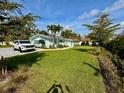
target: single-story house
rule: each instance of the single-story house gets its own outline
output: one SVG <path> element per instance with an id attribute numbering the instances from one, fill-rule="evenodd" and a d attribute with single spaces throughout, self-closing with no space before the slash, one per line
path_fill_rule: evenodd
<path id="1" fill-rule="evenodd" d="M 5 41 L 0 41 L 0 45 L 6 45 Z"/>
<path id="2" fill-rule="evenodd" d="M 43 35 L 37 34 L 39 35 L 36 35 L 30 38 L 31 43 L 33 43 L 36 47 L 40 47 L 49 48 L 53 46 L 57 47 L 55 46 L 59 45 L 65 46 L 72 47 L 79 44 L 79 41 L 71 39 L 64 38 L 60 37 L 62 38 L 57 38 L 50 36 Z"/>

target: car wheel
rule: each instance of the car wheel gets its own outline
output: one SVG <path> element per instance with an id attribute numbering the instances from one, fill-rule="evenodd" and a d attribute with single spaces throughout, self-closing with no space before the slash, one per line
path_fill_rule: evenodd
<path id="1" fill-rule="evenodd" d="M 15 50 L 17 49 L 13 48 L 14 51 L 17 51 Z"/>
<path id="2" fill-rule="evenodd" d="M 16 49 L 13 45 L 13 50 L 16 51 Z"/>
<path id="3" fill-rule="evenodd" d="M 19 51 L 22 52 L 21 48 L 19 46 Z"/>

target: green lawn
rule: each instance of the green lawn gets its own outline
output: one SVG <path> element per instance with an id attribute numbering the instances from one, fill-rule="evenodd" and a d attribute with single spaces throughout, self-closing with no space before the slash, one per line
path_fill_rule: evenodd
<path id="1" fill-rule="evenodd" d="M 0 48 L 2 48 L 13 47 L 11 45 L 0 45 Z"/>
<path id="2" fill-rule="evenodd" d="M 23 64 L 30 66 L 30 70 L 28 72 L 28 78 L 24 85 L 20 87 L 21 92 L 19 93 L 47 93 L 47 92 L 52 86 L 52 85 L 56 83 L 61 85 L 64 93 L 105 93 L 105 92 L 102 76 L 100 75 L 98 62 L 95 56 L 88 53 L 88 51 L 92 48 L 90 47 L 76 47 L 71 49 L 60 51 L 52 51 L 37 53 L 30 54 L 22 56 L 18 56 L 10 59 L 7 61 L 10 61 L 8 65 L 15 68 L 19 65 L 18 64 L 22 65 Z M 60 92 L 49 92 L 52 93 L 62 93 Z M 59 87 L 58 90 L 60 91 Z"/>

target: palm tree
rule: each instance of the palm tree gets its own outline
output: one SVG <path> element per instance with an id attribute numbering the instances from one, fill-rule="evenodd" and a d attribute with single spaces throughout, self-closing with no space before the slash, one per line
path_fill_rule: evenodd
<path id="1" fill-rule="evenodd" d="M 59 25 L 57 25 L 56 28 L 57 40 L 57 46 L 59 46 L 59 37 L 61 36 L 61 32 L 63 29 L 63 27 Z"/>
<path id="2" fill-rule="evenodd" d="M 63 30 L 63 27 L 59 25 L 56 26 L 56 31 L 61 32 L 59 31 Z"/>
<path id="3" fill-rule="evenodd" d="M 54 45 L 56 40 L 55 39 L 57 39 L 57 47 L 59 44 L 59 38 L 57 37 L 59 37 L 61 33 L 59 32 L 64 28 L 62 26 L 58 25 L 48 25 L 47 28 L 48 32 L 49 30 L 49 35 L 53 35 L 52 36 L 54 39 L 53 38 Z"/>
<path id="4" fill-rule="evenodd" d="M 55 34 L 56 30 L 55 29 L 55 25 L 48 25 L 47 27 L 47 31 L 48 31 L 50 38 L 51 36 L 51 41 L 53 41 L 53 47 L 55 47 Z"/>
<path id="5" fill-rule="evenodd" d="M 48 25 L 47 28 L 48 31 L 51 31 L 50 35 L 51 33 L 55 35 L 56 31 L 56 25 Z"/>
<path id="6" fill-rule="evenodd" d="M 48 25 L 47 28 L 48 31 L 51 31 L 55 36 L 56 34 L 56 33 L 61 31 L 63 28 L 62 26 L 58 25 Z"/>

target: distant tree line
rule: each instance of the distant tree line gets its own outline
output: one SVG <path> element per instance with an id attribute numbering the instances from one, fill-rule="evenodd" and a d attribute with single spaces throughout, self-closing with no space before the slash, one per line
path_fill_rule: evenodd
<path id="1" fill-rule="evenodd" d="M 41 30 L 37 29 L 37 32 L 38 34 L 47 35 L 53 34 L 55 37 L 55 34 L 60 34 L 60 37 L 71 39 L 81 40 L 81 38 L 80 34 L 75 33 L 73 30 L 69 29 L 63 29 L 65 28 L 59 25 L 48 25 L 47 28 L 47 30 Z"/>

